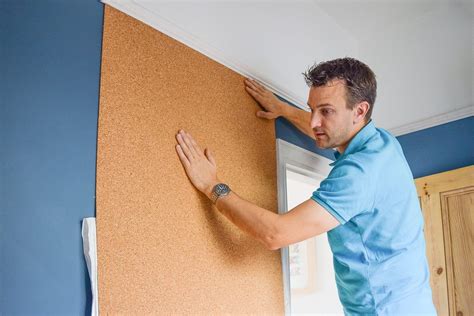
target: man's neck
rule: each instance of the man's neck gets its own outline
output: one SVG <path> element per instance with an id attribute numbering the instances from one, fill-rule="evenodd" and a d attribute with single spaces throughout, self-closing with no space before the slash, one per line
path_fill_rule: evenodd
<path id="1" fill-rule="evenodd" d="M 347 148 L 350 143 L 355 136 L 367 125 L 370 121 L 368 122 L 363 122 L 356 127 L 354 129 L 350 134 L 350 136 L 347 141 L 343 144 L 337 147 L 336 150 L 342 155 Z"/>

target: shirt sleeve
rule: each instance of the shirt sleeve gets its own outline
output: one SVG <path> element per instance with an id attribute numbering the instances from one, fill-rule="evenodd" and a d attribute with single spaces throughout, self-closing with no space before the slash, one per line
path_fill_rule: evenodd
<path id="1" fill-rule="evenodd" d="M 369 210 L 373 207 L 374 191 L 373 185 L 370 180 L 370 174 L 367 172 L 362 163 L 349 158 L 345 158 L 337 163 L 331 171 L 327 178 L 321 182 L 320 186 L 313 194 L 311 198 L 324 208 L 342 224 L 344 224 L 356 215 Z"/>

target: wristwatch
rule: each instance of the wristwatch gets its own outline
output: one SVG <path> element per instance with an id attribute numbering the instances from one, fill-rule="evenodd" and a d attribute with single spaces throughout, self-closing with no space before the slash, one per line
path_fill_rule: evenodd
<path id="1" fill-rule="evenodd" d="M 223 183 L 218 183 L 220 184 L 215 185 L 212 190 L 211 197 L 212 202 L 215 204 L 218 198 L 228 195 L 231 191 L 231 190 L 228 185 L 227 185 Z"/>

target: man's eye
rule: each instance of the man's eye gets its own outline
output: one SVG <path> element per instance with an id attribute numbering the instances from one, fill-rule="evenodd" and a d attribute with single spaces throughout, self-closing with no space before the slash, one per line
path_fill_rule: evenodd
<path id="1" fill-rule="evenodd" d="M 322 112 L 323 115 L 327 115 L 333 113 L 333 110 L 329 109 L 323 109 Z"/>

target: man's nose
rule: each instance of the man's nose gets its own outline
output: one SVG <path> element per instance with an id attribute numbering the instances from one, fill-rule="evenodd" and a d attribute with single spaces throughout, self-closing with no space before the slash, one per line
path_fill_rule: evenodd
<path id="1" fill-rule="evenodd" d="M 321 127 L 321 120 L 319 115 L 317 115 L 317 112 L 313 112 L 312 114 L 311 121 L 311 128 L 313 129 Z"/>

